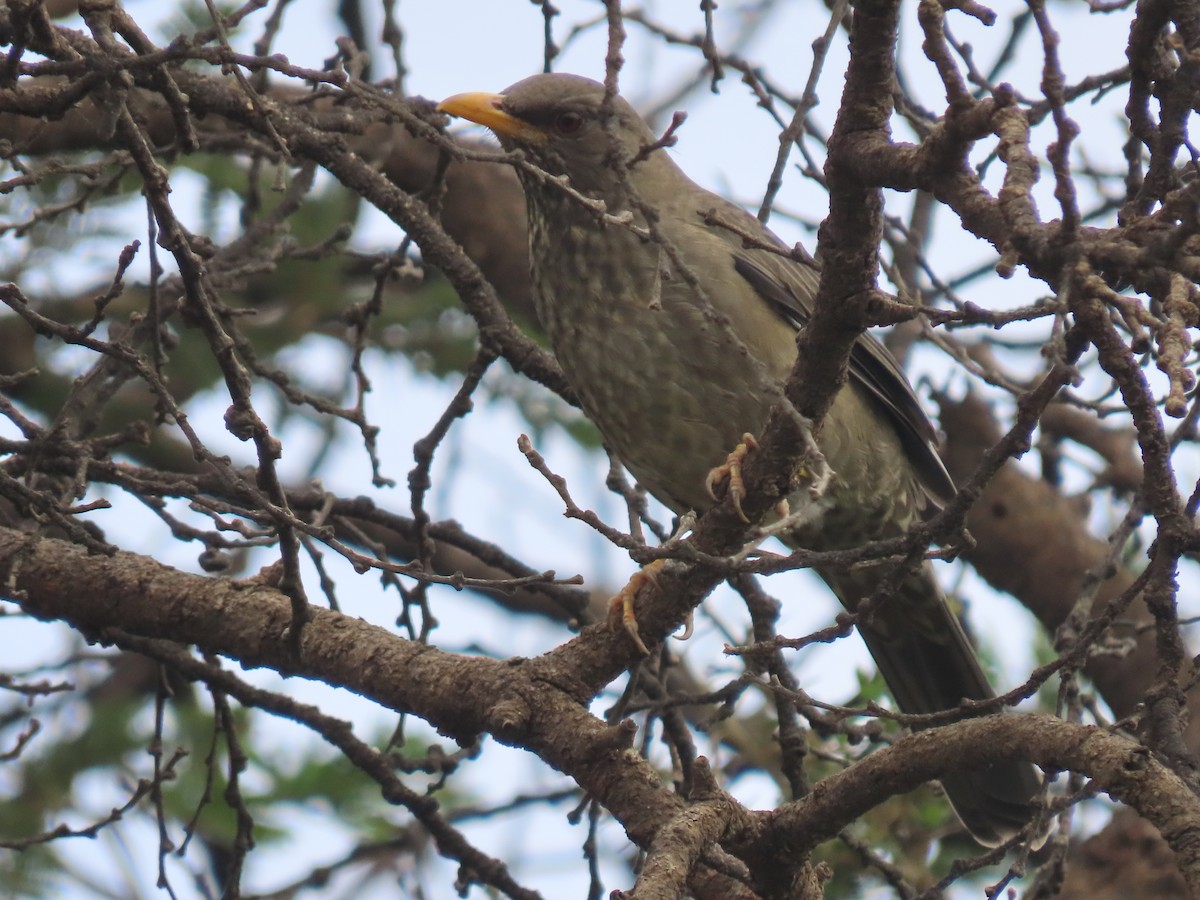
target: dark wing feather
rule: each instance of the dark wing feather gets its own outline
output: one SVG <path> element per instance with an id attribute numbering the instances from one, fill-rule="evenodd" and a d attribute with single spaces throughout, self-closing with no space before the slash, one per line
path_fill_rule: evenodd
<path id="1" fill-rule="evenodd" d="M 926 490 L 941 505 L 953 498 L 956 489 L 938 454 L 935 429 L 923 411 L 907 379 L 894 358 L 882 344 L 869 334 L 863 334 L 852 348 L 849 363 L 849 376 L 865 388 L 877 402 L 895 428 Z M 799 264 L 777 256 L 760 259 L 743 254 L 734 254 L 735 269 L 776 312 L 798 329 L 804 326 L 811 314 L 811 291 L 815 289 L 815 273 L 802 270 Z"/>

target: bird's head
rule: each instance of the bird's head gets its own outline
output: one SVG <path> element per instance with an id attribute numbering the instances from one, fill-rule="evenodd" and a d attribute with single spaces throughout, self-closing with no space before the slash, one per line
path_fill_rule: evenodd
<path id="1" fill-rule="evenodd" d="M 552 175 L 567 175 L 574 187 L 588 193 L 606 195 L 612 184 L 614 167 L 645 155 L 643 149 L 654 144 L 654 136 L 643 120 L 625 100 L 616 95 L 605 105 L 605 86 L 593 80 L 570 74 L 542 74 L 523 79 L 499 94 L 471 93 L 457 94 L 439 103 L 438 110 L 481 124 L 493 131 L 505 149 L 523 151 L 529 160 Z M 650 154 L 665 159 L 663 152 Z"/>

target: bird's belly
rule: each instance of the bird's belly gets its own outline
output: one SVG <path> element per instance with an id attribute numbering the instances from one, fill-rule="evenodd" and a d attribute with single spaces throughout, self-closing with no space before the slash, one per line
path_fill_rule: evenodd
<path id="1" fill-rule="evenodd" d="M 659 260 L 647 259 L 644 246 L 630 246 L 624 254 L 575 253 L 573 229 L 558 235 L 557 245 L 534 250 L 587 261 L 568 278 L 552 285 L 535 283 L 538 312 L 565 375 L 606 442 L 644 488 L 674 511 L 705 510 L 712 502 L 704 485 L 710 469 L 723 463 L 745 433 L 760 434 L 795 359 L 794 333 L 785 327 L 773 332 L 776 340 L 750 348 L 733 323 L 716 316 L 678 280 L 672 280 Z M 825 494 L 816 498 L 801 487 L 788 499 L 793 511 L 803 514 L 794 542 L 811 547 L 857 544 L 913 520 L 919 492 L 894 429 L 881 423 L 869 397 L 852 385 L 841 391 L 816 440 L 834 472 Z M 857 529 L 839 523 L 841 519 L 856 520 Z M 604 261 L 624 259 L 624 267 Z"/>
<path id="2" fill-rule="evenodd" d="M 711 502 L 704 486 L 709 469 L 722 463 L 745 432 L 760 433 L 773 401 L 770 384 L 780 385 L 779 378 L 764 372 L 762 364 L 740 349 L 726 326 L 697 322 L 696 311 L 672 303 L 638 302 L 631 304 L 605 303 L 603 298 L 566 307 L 561 301 L 540 312 L 558 358 L 585 411 L 623 463 L 646 489 L 674 510 L 703 509 Z"/>

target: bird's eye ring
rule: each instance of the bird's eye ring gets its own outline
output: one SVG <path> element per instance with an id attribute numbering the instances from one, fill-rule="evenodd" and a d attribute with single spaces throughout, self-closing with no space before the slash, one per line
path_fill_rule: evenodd
<path id="1" fill-rule="evenodd" d="M 576 134 L 583 127 L 583 118 L 581 114 L 571 111 L 567 111 L 559 114 L 556 118 L 554 124 L 555 130 L 561 135 L 568 136 Z"/>

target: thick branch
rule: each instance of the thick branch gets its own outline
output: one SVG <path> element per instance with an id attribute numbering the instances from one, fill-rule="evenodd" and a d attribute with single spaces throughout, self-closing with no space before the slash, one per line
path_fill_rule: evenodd
<path id="1" fill-rule="evenodd" d="M 785 830 L 787 846 L 809 846 L 834 836 L 837 829 L 892 793 L 908 791 L 931 777 L 932 772 L 958 771 L 1017 757 L 1029 759 L 1047 770 L 1074 771 L 1089 775 L 1100 789 L 1130 805 L 1157 827 L 1179 858 L 1180 870 L 1193 891 L 1200 891 L 1200 802 L 1183 781 L 1140 745 L 1122 736 L 1044 716 L 991 716 L 912 735 L 859 761 L 856 765 L 817 784 L 810 795 L 775 812 L 773 826 Z"/>
<path id="2" fill-rule="evenodd" d="M 236 660 L 248 668 L 264 667 L 345 688 L 396 711 L 414 713 L 463 744 L 484 732 L 509 745 L 529 750 L 551 766 L 569 775 L 623 823 L 631 839 L 645 848 L 684 805 L 632 745 L 635 727 L 610 726 L 590 714 L 577 699 L 579 686 L 571 663 L 593 649 L 576 639 L 574 654 L 557 653 L 535 660 L 512 659 L 504 662 L 452 654 L 402 638 L 361 620 L 312 606 L 298 643 L 289 636 L 293 615 L 288 597 L 267 585 L 189 575 L 135 554 L 120 552 L 111 557 L 91 556 L 75 545 L 0 528 L 0 585 L 32 616 L 66 621 L 91 640 L 105 642 L 108 628 L 189 645 Z M 735 896 L 737 888 L 715 872 L 700 870 L 692 888 L 708 885 L 717 896 Z M 592 643 L 616 657 L 615 637 L 604 627 L 589 629 Z"/>
<path id="3" fill-rule="evenodd" d="M 234 659 L 247 667 L 267 667 L 345 688 L 395 710 L 416 713 L 445 733 L 464 742 L 484 731 L 506 744 L 527 749 L 572 778 L 613 812 L 636 842 L 646 848 L 682 811 L 684 801 L 668 789 L 650 765 L 630 746 L 633 730 L 605 725 L 572 697 L 575 683 L 564 648 L 536 660 L 497 661 L 455 655 L 403 639 L 361 620 L 314 607 L 298 643 L 287 636 L 293 618 L 288 597 L 264 584 L 245 584 L 183 573 L 137 555 L 93 556 L 73 545 L 0 528 L 0 582 L 28 613 L 41 618 L 65 620 L 92 640 L 104 641 L 110 629 L 186 644 Z M 832 836 L 875 804 L 946 772 L 1017 757 L 1031 759 L 1044 767 L 1084 772 L 1156 824 L 1179 857 L 1182 871 L 1193 888 L 1200 889 L 1200 803 L 1174 774 L 1136 744 L 1124 738 L 1052 718 L 1009 715 L 970 720 L 909 737 L 818 784 L 810 795 L 775 813 L 735 817 L 742 827 L 727 846 L 752 856 L 764 831 L 777 832 L 765 846 L 786 845 L 797 854 Z M 592 641 L 603 641 L 604 630 L 591 630 Z M 704 871 L 701 879 L 721 877 Z"/>

